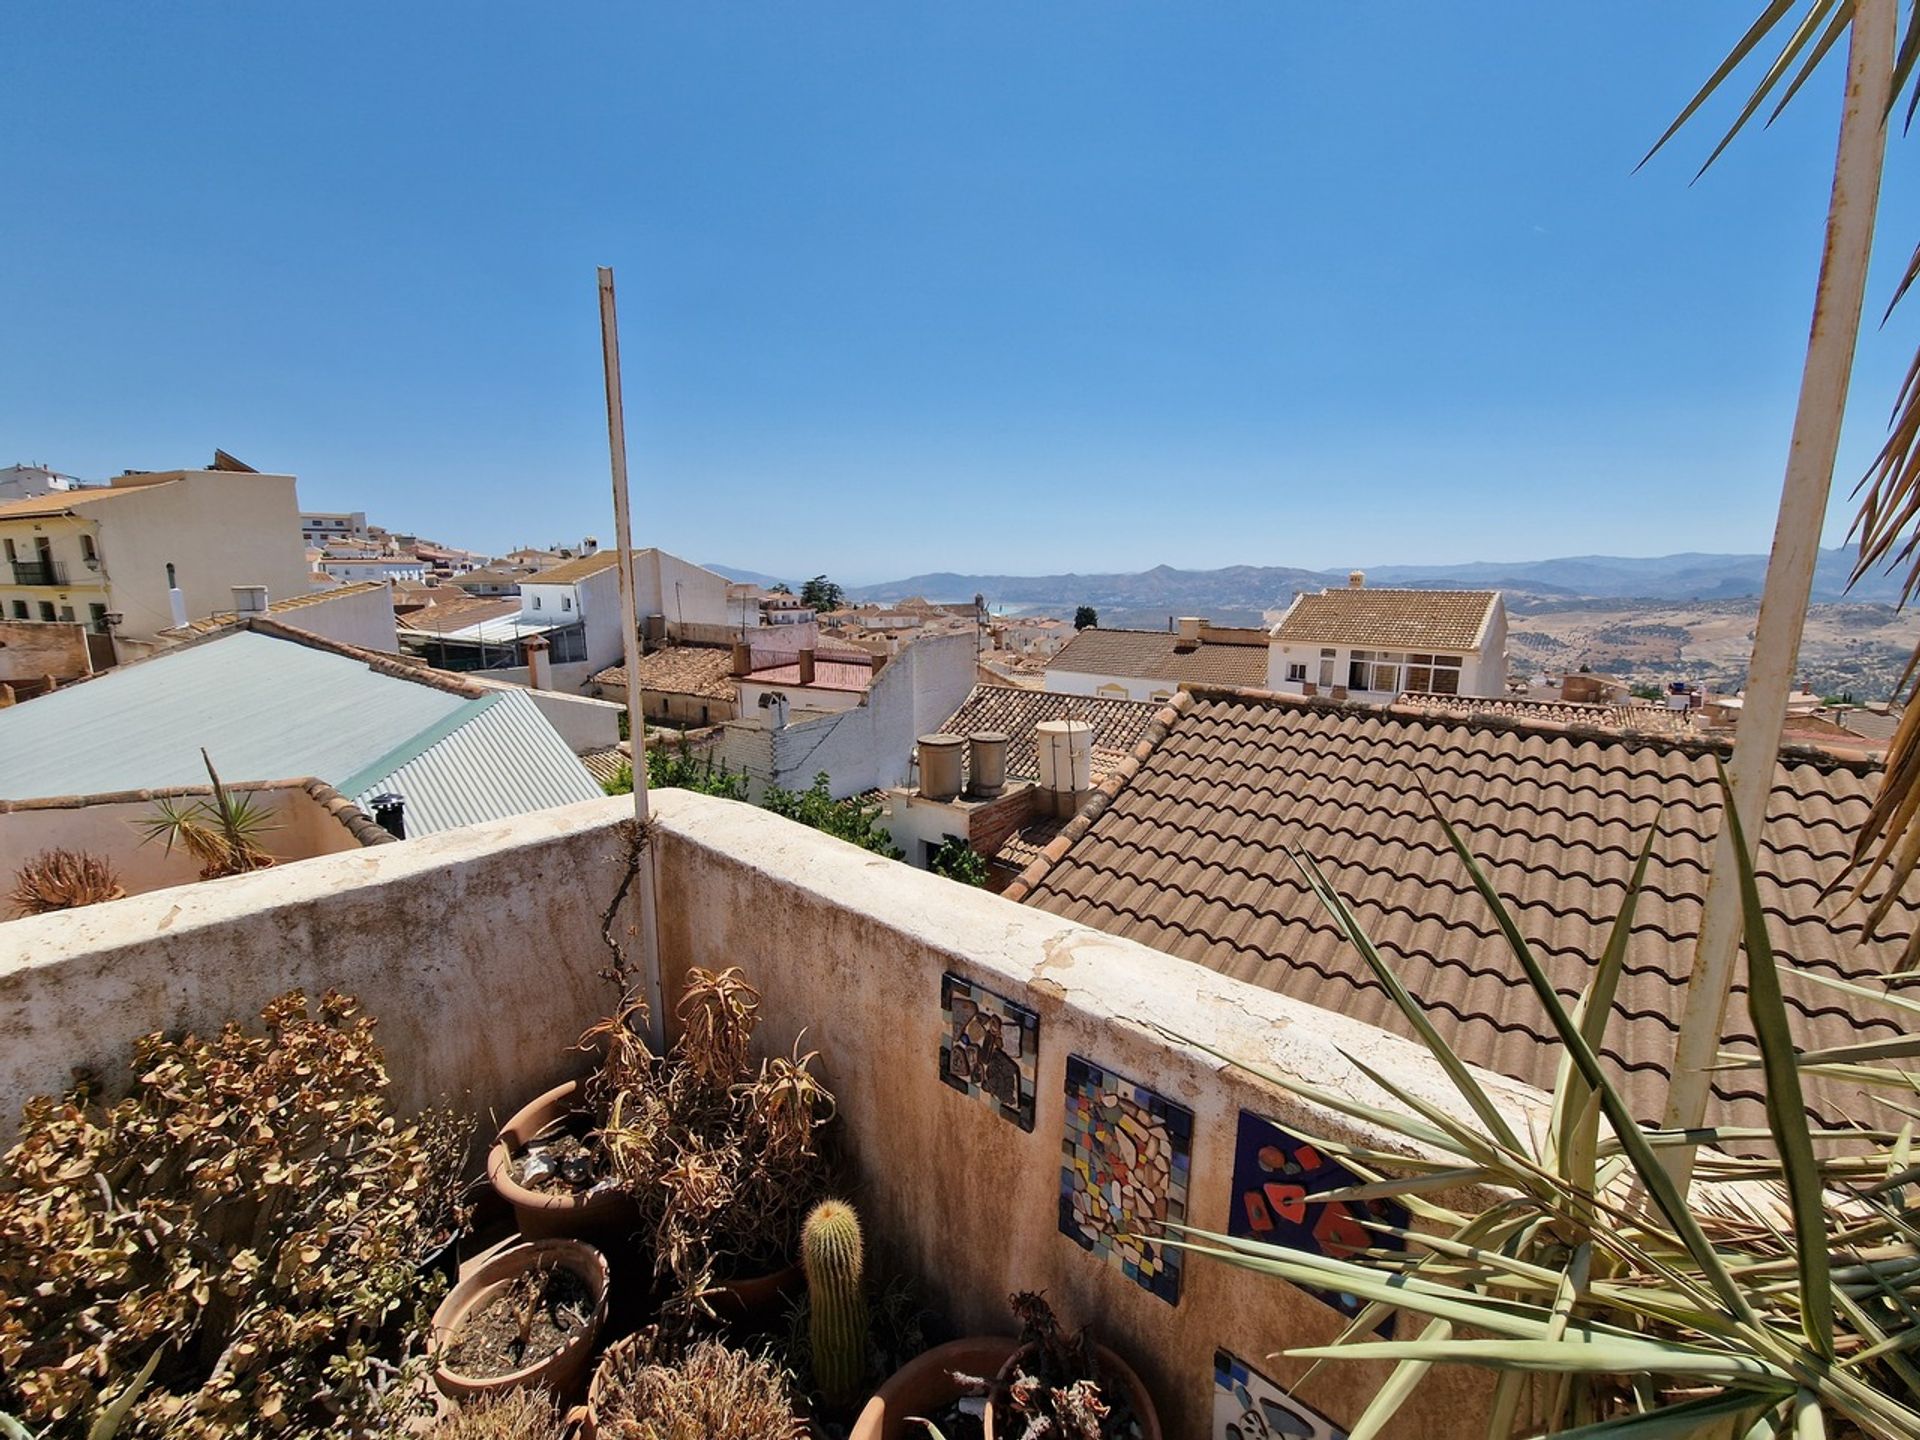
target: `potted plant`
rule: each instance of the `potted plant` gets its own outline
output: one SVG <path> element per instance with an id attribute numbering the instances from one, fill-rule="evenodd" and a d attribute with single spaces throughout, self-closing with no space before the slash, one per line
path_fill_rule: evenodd
<path id="1" fill-rule="evenodd" d="M 56 848 L 35 854 L 15 871 L 12 891 L 8 897 L 17 917 L 23 918 L 121 898 L 126 894 L 112 866 L 104 859 L 87 852 Z"/>
<path id="2" fill-rule="evenodd" d="M 214 879 L 272 867 L 277 860 L 259 844 L 262 836 L 279 827 L 270 809 L 251 792 L 234 793 L 226 788 L 215 770 L 205 748 L 200 752 L 211 783 L 211 799 L 181 803 L 168 796 L 155 801 L 153 818 L 138 823 L 146 832 L 144 843 L 160 839 L 169 855 L 177 842 L 201 865 L 201 879 Z"/>
<path id="3" fill-rule="evenodd" d="M 657 1329 L 649 1329 L 610 1345 L 595 1372 L 586 1411 L 586 1434 L 606 1440 L 678 1440 L 682 1436 L 711 1440 L 803 1440 L 809 1432 L 793 1398 L 791 1377 L 767 1356 L 757 1356 L 710 1338 L 697 1342 L 680 1354 Z"/>
<path id="4" fill-rule="evenodd" d="M 1041 1293 L 1021 1292 L 1010 1299 L 1021 1328 L 1020 1346 L 1003 1364 L 988 1396 L 984 1424 L 985 1440 L 1016 1440 L 1027 1435 L 1062 1440 L 1160 1440 L 1161 1432 L 1150 1396 L 1136 1374 L 1115 1353 L 1094 1341 L 1088 1327 L 1070 1335 L 1063 1331 Z"/>
<path id="5" fill-rule="evenodd" d="M 930 1429 L 950 1440 L 965 1440 L 969 1425 L 979 1435 L 984 1416 L 979 1406 L 990 1383 L 985 1377 L 996 1376 L 1018 1349 L 1018 1342 L 1009 1337 L 969 1337 L 950 1341 L 922 1352 L 897 1369 L 867 1402 L 854 1424 L 849 1440 L 917 1440 Z"/>
<path id="6" fill-rule="evenodd" d="M 587 1103 L 584 1082 L 571 1081 L 546 1091 L 514 1114 L 502 1128 L 488 1154 L 487 1177 L 495 1192 L 512 1207 L 520 1234 L 528 1238 L 569 1238 L 592 1240 L 630 1233 L 638 1220 L 633 1199 L 614 1178 L 604 1148 L 599 1144 L 597 1118 Z"/>
<path id="7" fill-rule="evenodd" d="M 642 1037 L 644 1011 L 636 1002 L 589 1034 L 604 1046 L 605 1062 L 588 1083 L 588 1093 L 603 1122 L 598 1133 L 616 1178 L 638 1209 L 641 1233 L 651 1242 L 656 1273 L 669 1287 L 662 1317 L 673 1327 L 708 1312 L 754 1324 L 768 1319 L 800 1281 L 797 1250 L 802 1220 L 828 1187 L 830 1169 L 817 1134 L 833 1114 L 833 1097 L 809 1071 L 814 1054 L 779 1056 L 752 1065 L 749 1052 L 760 996 L 736 967 L 722 972 L 691 970 L 677 1012 L 681 1031 L 665 1056 L 653 1056 Z"/>
<path id="8" fill-rule="evenodd" d="M 436 1386 L 451 1399 L 464 1400 L 527 1387 L 540 1387 L 564 1398 L 578 1391 L 607 1310 L 608 1272 L 605 1258 L 591 1246 L 570 1239 L 545 1239 L 507 1247 L 483 1262 L 453 1288 L 434 1315 L 430 1339 Z"/>

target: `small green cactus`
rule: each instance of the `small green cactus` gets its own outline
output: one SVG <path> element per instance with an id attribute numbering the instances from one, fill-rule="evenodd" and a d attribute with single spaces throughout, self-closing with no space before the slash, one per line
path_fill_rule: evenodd
<path id="1" fill-rule="evenodd" d="M 809 1322 L 814 1380 L 822 1398 L 829 1406 L 846 1406 L 856 1402 L 866 1373 L 869 1332 L 868 1310 L 863 1285 L 863 1242 L 857 1213 L 844 1201 L 829 1198 L 817 1204 L 805 1220 L 801 1241 L 802 1259 L 809 1292 Z"/>

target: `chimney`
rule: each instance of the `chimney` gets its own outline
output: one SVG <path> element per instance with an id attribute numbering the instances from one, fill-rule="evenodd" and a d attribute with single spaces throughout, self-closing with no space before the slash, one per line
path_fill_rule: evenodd
<path id="1" fill-rule="evenodd" d="M 244 620 L 254 616 L 265 616 L 269 610 L 269 596 L 267 587 L 260 585 L 236 585 L 231 587 L 233 607 L 236 618 Z"/>
<path id="2" fill-rule="evenodd" d="M 952 800 L 960 794 L 962 750 L 966 743 L 961 736 L 935 734 L 919 736 L 918 749 L 920 768 L 920 795 L 931 800 Z"/>
<path id="3" fill-rule="evenodd" d="M 523 650 L 529 675 L 529 687 L 535 691 L 552 689 L 548 661 L 550 643 L 538 635 L 528 637 L 523 643 Z"/>
<path id="4" fill-rule="evenodd" d="M 816 676 L 816 660 L 815 651 L 811 648 L 798 650 L 796 656 L 798 671 L 798 684 L 805 686 L 814 684 Z"/>
<path id="5" fill-rule="evenodd" d="M 1072 818 L 1091 793 L 1092 726 L 1086 721 L 1062 719 L 1040 722 L 1036 728 L 1036 746 L 1041 787 L 1051 813 L 1061 819 Z"/>
<path id="6" fill-rule="evenodd" d="M 188 624 L 188 618 L 185 599 L 182 590 L 176 585 L 169 588 L 168 596 L 172 625 L 176 628 L 183 627 Z"/>
<path id="7" fill-rule="evenodd" d="M 1197 646 L 1201 640 L 1201 633 L 1205 622 L 1199 617 L 1184 616 L 1178 619 L 1178 640 L 1183 645 Z"/>
<path id="8" fill-rule="evenodd" d="M 384 792 L 371 798 L 370 802 L 375 822 L 396 839 L 402 840 L 406 839 L 404 815 L 405 803 L 403 796 L 390 792 Z"/>
<path id="9" fill-rule="evenodd" d="M 732 643 L 731 652 L 730 675 L 735 678 L 745 677 L 752 672 L 752 649 L 749 643 L 742 641 Z"/>
<path id="10" fill-rule="evenodd" d="M 1353 589 L 1364 588 L 1366 578 L 1364 571 L 1356 569 L 1349 573 L 1348 582 L 1348 588 Z"/>
<path id="11" fill-rule="evenodd" d="M 1009 736 L 1003 732 L 979 731 L 969 734 L 970 793 L 981 798 L 991 798 L 1000 795 L 1005 789 Z"/>

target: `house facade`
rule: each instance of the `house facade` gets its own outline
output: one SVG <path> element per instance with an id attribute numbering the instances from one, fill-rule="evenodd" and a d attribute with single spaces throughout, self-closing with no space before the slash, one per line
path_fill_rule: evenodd
<path id="1" fill-rule="evenodd" d="M 1263 688 L 1266 682 L 1268 637 L 1263 630 L 1213 626 L 1204 619 L 1185 617 L 1170 631 L 1088 628 L 1079 632 L 1046 663 L 1045 688 L 1054 692 L 1114 699 L 1164 702 L 1187 683 Z"/>
<path id="2" fill-rule="evenodd" d="M 1506 615 L 1498 591 L 1399 590 L 1365 586 L 1363 573 L 1355 571 L 1347 588 L 1300 595 L 1272 631 L 1265 688 L 1281 694 L 1320 696 L 1376 704 L 1388 704 L 1404 693 L 1498 697 L 1506 694 Z"/>
<path id="3" fill-rule="evenodd" d="M 175 471 L 122 475 L 110 485 L 67 490 L 0 504 L 0 610 L 8 619 L 82 623 L 98 634 L 147 641 L 168 627 L 231 608 L 233 586 L 266 586 L 275 596 L 298 596 L 312 587 L 300 534 L 294 476 L 229 470 Z"/>

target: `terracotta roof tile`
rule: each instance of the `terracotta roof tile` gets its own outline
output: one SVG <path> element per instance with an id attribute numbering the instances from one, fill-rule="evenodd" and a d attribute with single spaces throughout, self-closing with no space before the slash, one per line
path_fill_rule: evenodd
<path id="1" fill-rule="evenodd" d="M 1167 732 L 1102 810 L 1066 828 L 1066 853 L 1028 868 L 1009 896 L 1391 1030 L 1407 1031 L 1388 998 L 1310 892 L 1289 850 L 1313 857 L 1464 1058 L 1550 1089 L 1561 1052 L 1495 925 L 1426 805 L 1423 787 L 1460 830 L 1564 996 L 1578 995 L 1607 936 L 1649 826 L 1660 825 L 1604 1053 L 1640 1118 L 1653 1119 L 1661 1101 L 1721 814 L 1713 745 L 1550 731 L 1262 695 L 1197 692 L 1177 697 Z M 1898 968 L 1902 948 L 1920 923 L 1920 885 L 1897 905 L 1879 937 L 1864 937 L 1862 907 L 1823 898 L 1871 801 L 1878 773 L 1866 767 L 1785 759 L 1777 768 L 1759 865 L 1761 894 L 1784 967 L 1783 991 L 1803 1049 L 1895 1034 L 1892 1022 L 1795 974 L 1801 970 L 1867 982 Z M 1730 1070 L 1715 1082 L 1717 1121 L 1764 1126 L 1756 1079 Z M 1828 1117 L 1872 1115 L 1874 1102 L 1845 1081 L 1809 1077 L 1809 1104 Z M 1726 1021 L 1729 1049 L 1754 1048 L 1741 982 Z"/>
<path id="2" fill-rule="evenodd" d="M 557 565 L 520 578 L 521 583 L 538 585 L 571 584 L 612 567 L 618 563 L 618 550 L 606 550 L 564 561 Z"/>
<path id="3" fill-rule="evenodd" d="M 1300 595 L 1272 633 L 1279 643 L 1389 648 L 1422 652 L 1475 650 L 1483 627 L 1500 594 L 1494 591 L 1409 590 L 1357 587 Z"/>
<path id="4" fill-rule="evenodd" d="M 1267 683 L 1268 649 L 1265 643 L 1249 644 L 1207 641 L 1197 644 L 1182 641 L 1175 632 L 1086 628 L 1046 662 L 1048 670 L 1163 680 L 1172 685 L 1191 683 L 1261 688 Z"/>
<path id="5" fill-rule="evenodd" d="M 1014 778 L 1037 779 L 1039 772 L 1034 730 L 1041 721 L 1061 719 L 1085 720 L 1093 726 L 1092 778 L 1096 782 L 1110 773 L 1137 745 L 1161 707 L 1155 702 L 1120 700 L 1021 689 L 1000 685 L 976 685 L 952 717 L 937 728 L 939 733 L 965 735 L 982 730 L 1008 734 L 1007 773 Z"/>
<path id="6" fill-rule="evenodd" d="M 730 673 L 731 651 L 723 647 L 675 646 L 654 651 L 642 656 L 637 666 L 643 691 L 677 694 L 728 701 L 735 699 L 736 691 Z M 622 664 L 593 675 L 591 684 L 623 690 L 627 682 L 626 668 Z"/>

